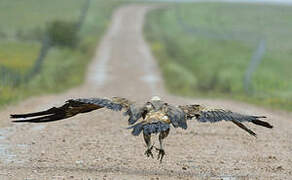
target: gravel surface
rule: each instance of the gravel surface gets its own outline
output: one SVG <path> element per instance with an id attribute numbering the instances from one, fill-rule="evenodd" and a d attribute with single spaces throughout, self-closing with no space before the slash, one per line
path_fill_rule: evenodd
<path id="1" fill-rule="evenodd" d="M 116 10 L 113 16 L 112 24 L 99 46 L 96 54 L 88 70 L 88 77 L 84 85 L 61 94 L 35 97 L 13 106 L 9 106 L 0 113 L 0 120 L 2 128 L 0 132 L 0 179 L 25 179 L 29 180 L 38 179 L 82 179 L 86 180 L 105 179 L 242 179 L 292 179 L 292 132 L 291 113 L 270 110 L 243 103 L 228 100 L 192 99 L 177 97 L 167 94 L 164 89 L 162 79 L 156 63 L 149 50 L 142 35 L 142 27 L 145 13 L 154 7 L 145 5 L 127 5 Z M 269 116 L 267 120 L 274 125 L 274 129 L 267 129 L 248 124 L 258 135 L 256 139 L 231 123 L 223 122 L 213 124 L 190 121 L 188 130 L 172 129 L 165 143 L 166 157 L 161 165 L 158 160 L 144 157 L 145 147 L 142 136 L 134 137 L 127 128 L 127 118 L 118 113 L 105 110 L 95 111 L 62 121 L 45 124 L 10 124 L 9 114 L 36 111 L 60 105 L 67 99 L 81 97 L 102 97 L 121 96 L 142 102 L 157 94 L 167 101 L 174 104 L 201 103 L 217 107 L 222 107 L 243 113 L 250 113 Z"/>

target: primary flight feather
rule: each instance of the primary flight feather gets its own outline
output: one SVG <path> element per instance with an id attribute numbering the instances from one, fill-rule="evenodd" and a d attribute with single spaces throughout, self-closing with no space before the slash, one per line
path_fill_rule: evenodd
<path id="1" fill-rule="evenodd" d="M 47 110 L 33 113 L 21 114 L 12 114 L 10 118 L 19 119 L 12 122 L 18 122 L 41 123 L 62 120 L 76 115 L 81 113 L 85 113 L 102 108 L 106 108 L 115 111 L 120 111 L 125 110 L 124 115 L 129 116 L 128 122 L 131 126 L 127 129 L 132 129 L 132 134 L 137 137 L 142 131 L 147 148 L 144 155 L 153 157 L 152 151 L 153 147 L 151 144 L 151 134 L 159 133 L 159 137 L 160 147 L 155 149 L 159 150 L 158 159 L 162 160 L 165 154 L 162 143 L 163 139 L 168 136 L 171 124 L 175 128 L 179 127 L 183 129 L 187 129 L 187 121 L 194 118 L 201 122 L 210 122 L 212 123 L 224 120 L 226 121 L 230 121 L 247 132 L 251 135 L 256 136 L 255 132 L 245 126 L 242 122 L 249 122 L 268 128 L 273 128 L 273 126 L 266 122 L 259 119 L 267 117 L 263 116 L 255 116 L 245 115 L 234 112 L 221 109 L 211 109 L 198 104 L 194 105 L 184 105 L 174 106 L 162 101 L 159 97 L 155 96 L 151 100 L 140 106 L 133 102 L 125 98 L 115 97 L 109 99 L 107 98 L 72 99 L 66 101 L 64 105 L 59 107 L 54 107 Z"/>

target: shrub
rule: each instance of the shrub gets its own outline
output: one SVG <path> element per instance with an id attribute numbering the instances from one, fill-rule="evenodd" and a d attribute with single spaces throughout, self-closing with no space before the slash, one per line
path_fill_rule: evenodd
<path id="1" fill-rule="evenodd" d="M 47 32 L 49 38 L 51 43 L 51 45 L 70 47 L 72 47 L 71 48 L 76 46 L 78 42 L 78 31 L 76 27 L 76 23 L 72 22 L 63 21 L 59 20 L 55 20 L 48 25 Z"/>

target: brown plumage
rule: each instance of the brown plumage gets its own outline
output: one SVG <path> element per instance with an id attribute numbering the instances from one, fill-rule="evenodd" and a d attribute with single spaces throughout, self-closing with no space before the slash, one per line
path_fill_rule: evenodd
<path id="1" fill-rule="evenodd" d="M 12 122 L 20 122 L 39 123 L 55 121 L 66 119 L 81 113 L 85 113 L 105 107 L 114 111 L 118 111 L 125 110 L 124 115 L 129 116 L 128 122 L 131 126 L 127 129 L 132 129 L 132 134 L 137 137 L 143 130 L 143 135 L 147 148 L 144 155 L 153 157 L 152 151 L 153 147 L 151 143 L 151 134 L 159 133 L 159 137 L 160 147 L 155 149 L 159 152 L 158 157 L 161 163 L 165 153 L 162 141 L 168 136 L 171 124 L 175 128 L 179 127 L 187 130 L 187 120 L 195 118 L 200 122 L 210 122 L 212 123 L 224 120 L 226 121 L 230 121 L 250 134 L 256 136 L 254 132 L 245 126 L 242 122 L 250 122 L 268 128 L 274 127 L 267 122 L 259 120 L 261 118 L 265 118 L 265 116 L 255 116 L 245 115 L 221 109 L 211 109 L 200 105 L 196 105 L 174 106 L 160 100 L 160 97 L 154 97 L 143 105 L 139 106 L 135 103 L 124 98 L 114 97 L 110 99 L 104 98 L 74 99 L 68 100 L 62 107 L 54 107 L 47 110 L 34 113 L 20 114 L 12 114 L 10 118 L 21 119 Z"/>

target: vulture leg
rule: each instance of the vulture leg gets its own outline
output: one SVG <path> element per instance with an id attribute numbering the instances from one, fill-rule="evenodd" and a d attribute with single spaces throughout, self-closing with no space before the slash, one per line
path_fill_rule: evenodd
<path id="1" fill-rule="evenodd" d="M 158 148 L 155 149 L 159 151 L 158 158 L 156 159 L 160 160 L 160 163 L 162 163 L 162 160 L 165 154 L 165 152 L 163 148 L 163 144 L 162 143 L 163 139 L 167 137 L 169 133 L 169 129 L 165 131 L 164 131 L 159 134 L 159 140 L 160 146 L 159 150 Z"/>
<path id="2" fill-rule="evenodd" d="M 145 135 L 147 134 L 143 133 L 145 144 L 146 142 L 147 148 L 147 149 L 144 154 L 148 157 L 151 156 L 153 159 L 153 152 L 152 154 L 153 145 L 151 145 L 151 134 Z"/>

